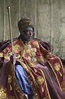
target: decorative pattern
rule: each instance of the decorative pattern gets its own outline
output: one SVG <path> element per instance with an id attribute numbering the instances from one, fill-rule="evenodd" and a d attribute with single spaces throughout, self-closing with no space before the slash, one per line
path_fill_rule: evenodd
<path id="1" fill-rule="evenodd" d="M 55 63 L 54 67 L 56 71 L 59 71 L 61 67 L 59 63 Z"/>
<path id="2" fill-rule="evenodd" d="M 6 88 L 5 90 L 2 86 L 0 89 L 0 99 L 7 99 Z"/>
<path id="3" fill-rule="evenodd" d="M 37 76 L 37 82 L 42 85 L 44 82 L 44 77 L 43 79 L 40 75 L 38 78 Z"/>

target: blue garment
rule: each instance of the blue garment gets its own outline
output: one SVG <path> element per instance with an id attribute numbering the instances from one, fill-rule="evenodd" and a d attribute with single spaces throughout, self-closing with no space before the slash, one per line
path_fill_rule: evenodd
<path id="1" fill-rule="evenodd" d="M 24 93 L 28 95 L 29 99 L 32 99 L 33 95 L 33 92 L 31 86 L 29 82 L 25 71 L 21 65 L 19 64 L 18 66 L 18 63 L 15 67 L 15 74 L 18 84 L 20 88 Z"/>

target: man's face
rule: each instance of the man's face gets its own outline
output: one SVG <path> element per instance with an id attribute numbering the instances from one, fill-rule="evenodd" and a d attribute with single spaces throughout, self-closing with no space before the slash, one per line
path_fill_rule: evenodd
<path id="1" fill-rule="evenodd" d="M 21 34 L 22 38 L 23 36 L 24 41 L 29 41 L 33 39 L 33 34 L 34 36 L 33 29 L 32 27 L 27 27 Z"/>

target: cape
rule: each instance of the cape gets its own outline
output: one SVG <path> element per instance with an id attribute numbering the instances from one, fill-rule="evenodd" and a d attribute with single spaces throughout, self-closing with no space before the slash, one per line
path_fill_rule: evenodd
<path id="1" fill-rule="evenodd" d="M 44 71 L 44 68 L 39 66 L 39 68 L 35 66 L 38 64 L 42 64 L 40 65 L 44 66 L 44 63 L 47 63 L 49 69 L 50 68 L 53 73 L 53 74 L 60 89 L 62 92 L 62 88 L 61 85 L 63 81 L 63 66 L 61 61 L 60 58 L 54 55 L 50 52 L 50 47 L 48 43 L 37 40 L 33 40 L 26 44 L 25 44 L 20 40 L 15 40 L 13 43 L 14 47 L 13 45 L 13 51 L 16 56 L 17 59 L 25 70 L 27 74 L 28 78 L 33 90 L 35 97 L 35 99 L 42 99 L 46 98 L 51 99 L 50 91 L 49 90 L 48 85 Z M 0 61 L 1 75 L 0 80 L 1 78 L 0 89 L 0 99 L 3 99 L 4 96 L 4 99 L 25 99 L 25 96 L 23 92 L 22 92 L 17 84 L 16 78 L 15 75 L 15 66 L 10 62 L 10 58 L 12 54 L 12 47 L 10 41 L 4 41 L 6 42 L 1 42 L 0 45 L 1 45 L 0 50 L 0 55 L 1 59 Z M 3 75 L 3 80 L 2 78 Z"/>

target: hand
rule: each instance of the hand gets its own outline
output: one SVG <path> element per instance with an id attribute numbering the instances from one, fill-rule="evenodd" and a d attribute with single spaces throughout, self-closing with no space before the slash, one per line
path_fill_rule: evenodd
<path id="1" fill-rule="evenodd" d="M 15 65 L 16 61 L 16 54 L 14 54 L 10 56 L 10 59 L 11 63 Z"/>

